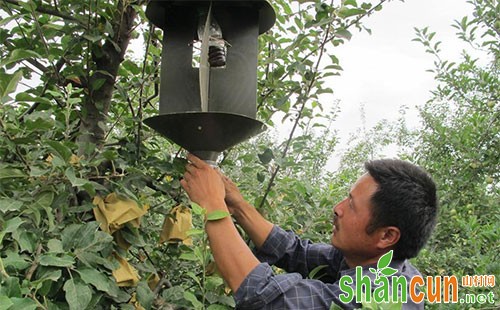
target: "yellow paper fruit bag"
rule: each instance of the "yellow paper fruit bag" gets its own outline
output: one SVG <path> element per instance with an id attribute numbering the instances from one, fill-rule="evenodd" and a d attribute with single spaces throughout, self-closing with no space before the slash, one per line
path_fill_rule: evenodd
<path id="1" fill-rule="evenodd" d="M 130 222 L 135 227 L 139 227 L 140 223 L 140 217 L 146 213 L 148 208 L 147 204 L 142 210 L 134 200 L 120 197 L 115 193 L 111 193 L 103 199 L 98 196 L 94 197 L 93 204 L 97 206 L 93 210 L 96 220 L 100 222 L 100 226 L 102 230 L 111 234 L 122 227 L 126 223 Z"/>
<path id="2" fill-rule="evenodd" d="M 191 209 L 182 205 L 179 205 L 171 209 L 170 214 L 166 216 L 163 224 L 162 231 L 160 235 L 160 243 L 166 242 L 172 242 L 172 243 L 180 241 L 187 245 L 192 245 L 192 239 L 188 236 L 187 232 L 192 228 L 192 218 Z"/>
<path id="3" fill-rule="evenodd" d="M 119 264 L 119 268 L 113 271 L 112 273 L 116 280 L 118 286 L 122 287 L 135 286 L 139 281 L 139 277 L 136 270 L 133 266 L 129 264 L 127 260 L 115 253 L 113 256 L 117 260 Z"/>

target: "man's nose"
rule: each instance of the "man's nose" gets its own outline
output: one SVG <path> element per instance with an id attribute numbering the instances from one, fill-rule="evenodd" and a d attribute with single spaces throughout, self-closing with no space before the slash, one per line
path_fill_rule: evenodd
<path id="1" fill-rule="evenodd" d="M 342 204 L 343 206 L 343 204 L 346 200 L 344 198 L 344 200 L 340 202 L 333 208 L 333 212 L 336 218 L 337 217 L 342 216 L 343 212 Z"/>

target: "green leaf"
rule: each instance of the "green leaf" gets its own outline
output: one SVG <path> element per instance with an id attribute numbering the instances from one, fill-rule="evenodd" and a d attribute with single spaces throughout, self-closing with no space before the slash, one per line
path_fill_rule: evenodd
<path id="1" fill-rule="evenodd" d="M 78 187 L 83 186 L 88 183 L 88 180 L 86 179 L 80 178 L 75 176 L 75 172 L 73 168 L 74 167 L 68 167 L 65 172 L 65 175 L 74 187 Z"/>
<path id="2" fill-rule="evenodd" d="M 69 279 L 64 283 L 63 289 L 66 293 L 65 296 L 67 301 L 69 305 L 70 310 L 74 309 L 77 310 L 85 309 L 90 302 L 92 298 L 92 293 L 91 289 L 87 287 L 87 286 L 77 282 L 73 279 Z"/>
<path id="3" fill-rule="evenodd" d="M 53 201 L 54 197 L 54 192 L 50 191 L 44 191 L 36 196 L 33 204 L 35 207 L 40 208 L 50 207 Z"/>
<path id="4" fill-rule="evenodd" d="M 211 212 L 207 215 L 207 219 L 208 221 L 212 221 L 222 219 L 227 217 L 230 216 L 230 213 L 226 211 L 222 210 L 216 210 Z"/>
<path id="5" fill-rule="evenodd" d="M 0 199 L 0 212 L 4 213 L 11 211 L 19 211 L 23 205 L 23 202 L 15 199 L 7 198 L 4 198 Z"/>
<path id="6" fill-rule="evenodd" d="M 224 284 L 224 280 L 221 277 L 217 276 L 207 276 L 205 279 L 205 285 L 207 289 L 211 291 L 215 291 L 218 287 L 220 287 Z"/>
<path id="7" fill-rule="evenodd" d="M 153 292 L 149 287 L 146 281 L 141 281 L 138 285 L 136 289 L 137 297 L 137 299 L 141 305 L 142 306 L 146 309 L 151 309 L 151 307 L 153 303 L 155 297 Z"/>
<path id="8" fill-rule="evenodd" d="M 66 251 L 70 251 L 74 250 L 77 255 L 81 252 L 91 250 L 95 252 L 103 249 L 112 243 L 113 237 L 106 233 L 98 230 L 99 222 L 90 222 L 85 224 L 70 224 L 62 233 L 62 246 Z"/>
<path id="9" fill-rule="evenodd" d="M 329 310 L 342 310 L 343 308 L 333 302 L 332 302 L 330 306 Z"/>
<path id="10" fill-rule="evenodd" d="M 50 105 L 51 103 L 49 99 L 42 97 L 34 96 L 36 97 L 31 96 L 31 94 L 24 92 L 20 92 L 15 96 L 16 101 L 20 101 L 37 102 L 44 103 Z"/>
<path id="11" fill-rule="evenodd" d="M 0 75 L 0 76 L 2 80 L 0 84 L 0 99 L 6 96 L 15 91 L 19 82 L 22 78 L 23 74 L 22 75 L 22 71 L 18 71 L 12 75 L 8 74 L 4 74 Z"/>
<path id="12" fill-rule="evenodd" d="M 77 255 L 78 259 L 84 264 L 89 267 L 93 267 L 102 266 L 106 268 L 111 271 L 116 269 L 119 268 L 118 263 L 114 263 L 113 261 L 108 260 L 101 256 L 95 253 L 91 252 L 79 252 Z"/>
<path id="13" fill-rule="evenodd" d="M 63 249 L 62 243 L 60 240 L 56 239 L 51 239 L 47 242 L 47 246 L 49 250 L 49 252 L 54 253 L 61 253 L 65 252 Z"/>
<path id="14" fill-rule="evenodd" d="M 195 253 L 183 253 L 178 257 L 181 259 L 191 261 L 198 261 L 198 258 L 193 254 Z"/>
<path id="15" fill-rule="evenodd" d="M 61 142 L 48 140 L 43 142 L 48 145 L 51 150 L 62 159 L 66 162 L 68 162 L 72 154 L 73 154 L 71 150 L 65 145 Z"/>
<path id="16" fill-rule="evenodd" d="M 314 268 L 314 269 L 310 271 L 308 277 L 311 279 L 318 279 L 322 277 L 324 275 L 322 275 L 318 278 L 316 278 L 317 273 L 327 267 L 327 265 L 320 265 Z"/>
<path id="17" fill-rule="evenodd" d="M 39 238 L 39 236 L 32 232 L 28 231 L 21 231 L 17 230 L 19 231 L 13 232 L 13 236 L 16 241 L 17 241 L 22 252 L 34 253 L 35 251 L 36 243 Z"/>
<path id="18" fill-rule="evenodd" d="M 276 68 L 272 73 L 273 78 L 277 80 L 281 78 L 285 72 L 285 68 L 284 66 L 280 66 Z"/>
<path id="19" fill-rule="evenodd" d="M 50 168 L 46 168 L 44 169 L 39 167 L 33 166 L 31 166 L 30 169 L 30 176 L 33 177 L 38 177 L 49 174 Z"/>
<path id="20" fill-rule="evenodd" d="M 201 229 L 192 228 L 187 231 L 187 235 L 190 236 L 200 235 L 204 234 L 205 231 L 202 229 Z"/>
<path id="21" fill-rule="evenodd" d="M 393 254 L 393 250 L 391 250 L 379 258 L 377 265 L 377 269 L 381 270 L 382 269 L 386 268 L 390 263 L 392 259 Z"/>
<path id="22" fill-rule="evenodd" d="M 184 298 L 190 302 L 191 302 L 192 305 L 194 309 L 201 309 L 203 308 L 203 304 L 199 301 L 198 301 L 196 297 L 193 293 L 186 291 L 184 293 Z"/>
<path id="23" fill-rule="evenodd" d="M 83 267 L 76 270 L 80 275 L 81 279 L 86 283 L 94 286 L 97 290 L 108 293 L 111 297 L 117 297 L 116 290 L 112 290 L 112 286 L 116 286 L 116 284 L 105 274 L 95 269 L 91 268 L 87 268 Z"/>
<path id="24" fill-rule="evenodd" d="M 72 267 L 74 263 L 74 258 L 66 254 L 60 257 L 56 256 L 52 254 L 45 254 L 40 257 L 40 262 L 39 260 L 40 265 L 45 266 L 67 267 Z"/>
<path id="25" fill-rule="evenodd" d="M 2 294 L 4 294 L 12 298 L 13 297 L 19 297 L 19 299 L 22 295 L 21 292 L 21 288 L 19 278 L 15 277 L 8 277 L 10 278 L 6 278 L 3 280 L 2 289 Z"/>
<path id="26" fill-rule="evenodd" d="M 128 242 L 130 244 L 136 247 L 144 247 L 146 244 L 143 237 L 138 228 L 136 228 L 131 225 L 125 225 L 120 231 L 120 233 L 124 240 Z"/>
<path id="27" fill-rule="evenodd" d="M 350 32 L 344 28 L 340 28 L 335 31 L 335 36 L 342 38 L 344 38 L 348 40 L 350 40 L 352 36 L 351 32 Z"/>
<path id="28" fill-rule="evenodd" d="M 258 181 L 261 183 L 265 181 L 265 175 L 263 173 L 259 172 L 258 172 L 256 176 Z"/>
<path id="29" fill-rule="evenodd" d="M 91 87 L 92 87 L 92 91 L 96 91 L 98 90 L 105 84 L 106 80 L 107 79 L 102 78 L 101 79 L 97 79 L 93 81 Z"/>
<path id="30" fill-rule="evenodd" d="M 206 211 L 205 209 L 200 206 L 196 203 L 194 202 L 192 202 L 190 203 L 193 213 L 197 215 L 201 215 L 205 213 Z"/>
<path id="31" fill-rule="evenodd" d="M 186 272 L 185 276 L 186 275 L 190 277 L 190 278 L 194 280 L 195 283 L 200 284 L 200 279 L 195 273 L 190 271 L 191 272 Z"/>
<path id="32" fill-rule="evenodd" d="M 87 308 L 88 309 L 99 309 L 102 307 L 98 307 L 99 305 L 103 306 L 101 304 L 101 300 L 103 296 L 103 294 L 101 293 L 94 293 L 91 300 L 88 305 Z M 136 310 L 135 308 L 134 310 Z"/>
<path id="33" fill-rule="evenodd" d="M 15 252 L 8 252 L 6 258 L 5 256 L 2 260 L 5 268 L 6 267 L 11 267 L 15 269 L 20 271 L 25 269 L 32 265 L 31 264 L 30 262 L 29 262 L 27 257 L 23 255 L 19 255 L 19 253 Z"/>
<path id="34" fill-rule="evenodd" d="M 183 299 L 184 293 L 184 288 L 181 286 L 174 286 L 163 290 L 163 291 L 162 295 L 163 299 L 170 301 L 178 301 Z"/>
<path id="35" fill-rule="evenodd" d="M 51 207 L 44 207 L 45 212 L 47 217 L 46 220 L 47 225 L 48 223 L 48 231 L 51 232 L 55 229 L 55 216 Z"/>
<path id="36" fill-rule="evenodd" d="M 0 62 L 0 66 L 5 66 L 12 63 L 21 61 L 22 60 L 29 58 L 41 58 L 41 56 L 37 53 L 31 50 L 27 49 L 15 49 L 17 50 L 13 50 L 11 54 L 6 58 Z"/>
<path id="37" fill-rule="evenodd" d="M 262 164 L 267 165 L 274 157 L 274 155 L 271 149 L 270 148 L 266 148 L 263 153 L 259 154 L 258 153 L 258 157 Z"/>
<path id="38" fill-rule="evenodd" d="M 351 8 L 341 7 L 343 8 L 339 9 L 338 14 L 340 17 L 345 18 L 366 13 L 366 11 L 362 9 L 356 8 Z"/>
<path id="39" fill-rule="evenodd" d="M 203 251 L 202 252 L 201 247 L 195 247 L 193 250 L 195 255 L 200 263 L 203 264 L 205 264 L 207 261 L 208 255 L 207 251 Z M 191 277 L 193 276 L 191 275 L 190 275 Z"/>
<path id="40" fill-rule="evenodd" d="M 122 67 L 128 71 L 132 75 L 137 75 L 141 73 L 141 70 L 137 64 L 129 59 L 125 60 L 121 63 L 121 65 Z"/>
<path id="41" fill-rule="evenodd" d="M 23 221 L 20 217 L 15 217 L 13 218 L 8 220 L 4 223 L 4 227 L 3 232 L 7 233 L 11 233 L 15 231 L 18 227 L 24 223 L 24 219 Z"/>
<path id="42" fill-rule="evenodd" d="M 63 230 L 61 234 L 62 240 L 62 245 L 64 250 L 69 251 L 73 250 L 78 242 L 76 241 L 79 236 L 79 229 L 84 225 L 78 224 L 70 224 Z"/>
<path id="43" fill-rule="evenodd" d="M 29 310 L 33 310 L 37 309 L 37 304 L 30 298 L 20 298 L 12 297 L 10 299 L 12 303 L 11 308 L 9 308 L 9 310 L 12 309 L 12 310 L 17 309 Z"/>
<path id="44" fill-rule="evenodd" d="M 6 167 L 0 167 L 0 179 L 20 178 L 26 178 L 27 176 L 22 170 L 14 168 Z"/>
<path id="45" fill-rule="evenodd" d="M 0 310 L 6 310 L 10 308 L 13 304 L 13 303 L 10 298 L 4 295 L 0 295 Z"/>
<path id="46" fill-rule="evenodd" d="M 31 13 L 35 12 L 34 11 L 34 6 L 33 8 L 34 3 L 27 1 L 29 2 L 20 2 L 19 5 L 20 6 L 26 10 L 27 11 Z"/>
<path id="47" fill-rule="evenodd" d="M 361 8 L 365 10 L 367 10 L 371 9 L 373 5 L 370 3 L 365 2 L 361 4 Z"/>
<path id="48" fill-rule="evenodd" d="M 84 34 L 82 37 L 91 42 L 94 43 L 101 40 L 103 37 L 100 35 L 96 35 Z"/>
<path id="49" fill-rule="evenodd" d="M 62 275 L 62 271 L 59 269 L 54 271 L 51 267 L 51 269 L 46 269 L 45 272 L 39 273 L 38 278 L 37 280 L 32 282 L 34 284 L 33 285 L 41 287 L 44 282 L 47 281 L 51 281 L 55 282 L 59 280 L 60 279 Z"/>

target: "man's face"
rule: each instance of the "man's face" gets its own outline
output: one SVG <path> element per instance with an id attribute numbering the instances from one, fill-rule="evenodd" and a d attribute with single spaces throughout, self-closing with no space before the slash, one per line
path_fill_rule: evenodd
<path id="1" fill-rule="evenodd" d="M 331 241 L 332 245 L 341 250 L 344 256 L 359 257 L 370 257 L 376 250 L 377 234 L 367 235 L 366 228 L 371 219 L 371 204 L 370 199 L 377 189 L 377 182 L 368 174 L 363 174 L 353 186 L 350 191 L 349 196 L 334 207 L 334 226 Z"/>

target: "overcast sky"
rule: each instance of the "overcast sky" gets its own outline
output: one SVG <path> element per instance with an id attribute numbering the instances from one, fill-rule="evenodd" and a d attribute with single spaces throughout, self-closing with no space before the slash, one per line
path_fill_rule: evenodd
<path id="1" fill-rule="evenodd" d="M 372 30 L 372 36 L 365 32 L 354 34 L 351 41 L 337 48 L 334 52 L 338 57 L 344 70 L 341 76 L 332 79 L 334 95 L 341 103 L 341 112 L 336 123 L 344 142 L 348 134 L 362 127 L 360 115 L 360 104 L 364 105 L 367 128 L 371 127 L 384 118 L 391 120 L 397 119 L 400 106 L 405 105 L 409 107 L 407 119 L 410 124 L 418 125 L 418 117 L 414 107 L 424 103 L 430 98 L 430 91 L 436 87 L 433 74 L 425 71 L 432 68 L 434 59 L 428 54 L 420 43 L 412 41 L 415 36 L 414 27 L 420 28 L 428 26 L 430 30 L 438 32 L 435 37 L 443 42 L 441 46 L 445 59 L 458 60 L 465 45 L 455 37 L 456 29 L 450 26 L 454 20 L 460 20 L 463 16 L 472 14 L 472 6 L 464 0 L 406 0 L 405 2 L 393 1 L 385 5 L 381 11 L 364 20 L 364 24 Z"/>

